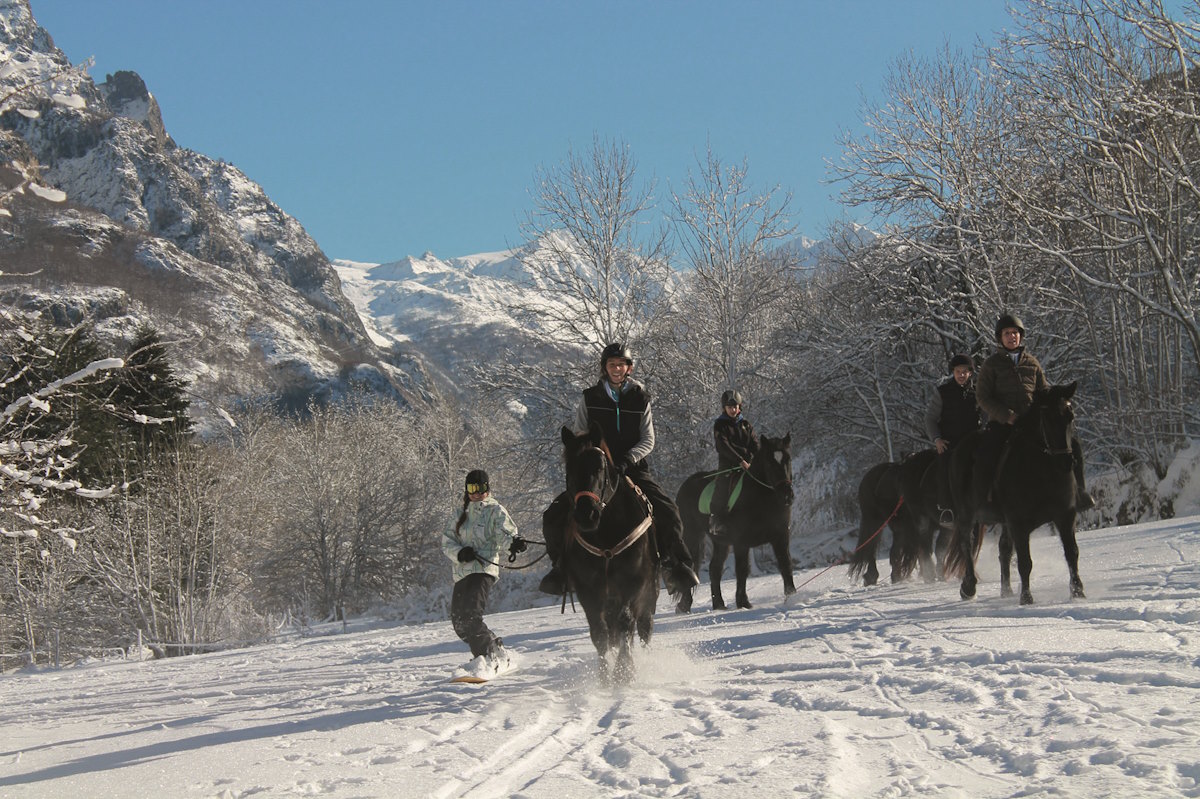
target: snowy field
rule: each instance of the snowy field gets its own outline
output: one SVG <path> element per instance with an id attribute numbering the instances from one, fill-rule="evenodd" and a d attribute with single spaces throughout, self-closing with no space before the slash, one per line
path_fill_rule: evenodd
<path id="1" fill-rule="evenodd" d="M 675 616 L 663 595 L 652 647 L 638 652 L 639 677 L 625 689 L 599 688 L 582 614 L 560 615 L 556 606 L 489 615 L 489 622 L 521 660 L 519 670 L 483 686 L 448 684 L 447 678 L 468 656 L 447 622 L 361 629 L 277 645 L 162 661 L 109 663 L 0 676 L 0 797 L 532 797 L 855 797 L 1200 797 L 1200 516 L 1170 521 L 1080 533 L 1081 568 L 1088 599 L 1070 602 L 1058 539 L 1043 528 L 1034 535 L 1034 606 L 999 598 L 994 537 L 983 547 L 979 599 L 960 602 L 956 583 L 851 586 L 844 566 L 819 576 L 785 607 L 777 575 L 756 577 L 751 584 L 752 610 Z"/>

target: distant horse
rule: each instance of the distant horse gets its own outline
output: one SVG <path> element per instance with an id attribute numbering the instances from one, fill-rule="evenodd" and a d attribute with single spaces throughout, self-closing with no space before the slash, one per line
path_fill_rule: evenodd
<path id="1" fill-rule="evenodd" d="M 608 651 L 615 649 L 615 679 L 626 683 L 635 675 L 631 649 L 635 629 L 643 643 L 650 643 L 658 592 L 659 574 L 653 535 L 650 503 L 638 488 L 613 463 L 599 427 L 593 424 L 588 432 L 578 436 L 565 426 L 561 432 L 565 455 L 567 495 L 571 505 L 561 562 L 585 612 L 593 644 L 598 651 L 601 680 L 610 682 Z"/>
<path id="2" fill-rule="evenodd" d="M 701 501 L 708 487 L 720 476 L 720 472 L 697 472 L 688 477 L 680 487 L 676 500 L 683 523 L 685 540 L 695 563 L 699 564 L 703 557 L 705 539 L 711 537 L 713 548 L 709 569 L 713 610 L 726 609 L 720 584 L 730 547 L 735 553 L 736 602 L 737 608 L 751 608 L 746 591 L 746 582 L 749 575 L 749 551 L 751 547 L 771 544 L 783 581 L 785 595 L 793 594 L 795 590 L 790 552 L 791 510 L 793 498 L 790 433 L 781 438 L 761 436 L 759 452 L 754 456 L 749 470 L 737 477 L 741 484 L 740 492 L 735 486 L 729 493 L 737 499 L 728 511 L 718 535 L 710 536 L 710 508 L 707 500 Z M 677 612 L 689 612 L 693 602 L 693 591 L 682 592 L 677 604 Z"/>
<path id="3" fill-rule="evenodd" d="M 1035 391 L 1030 409 L 1014 423 L 990 490 L 1004 530 L 1000 539 L 1001 596 L 1011 596 L 1010 563 L 1014 548 L 1021 582 L 1020 605 L 1033 603 L 1029 582 L 1032 565 L 1029 542 L 1032 531 L 1044 524 L 1053 523 L 1058 532 L 1068 566 L 1071 598 L 1084 598 L 1083 585 L 1078 572 L 1078 547 L 1076 539 L 1076 488 L 1071 449 L 1074 413 L 1071 401 L 1077 383 Z M 947 573 L 963 574 L 960 595 L 964 600 L 974 597 L 976 590 L 975 560 L 982 528 L 976 522 L 993 522 L 980 514 L 981 496 L 972 488 L 974 456 L 981 433 L 972 433 L 955 449 L 951 465 L 956 522 L 947 562 Z"/>
<path id="4" fill-rule="evenodd" d="M 936 450 L 929 449 L 906 456 L 899 462 L 885 462 L 872 467 L 861 480 L 858 491 L 860 521 L 857 547 L 851 557 L 849 573 L 852 578 L 862 576 L 866 586 L 877 584 L 879 574 L 876 560 L 881 531 L 886 525 L 892 529 L 892 544 L 889 555 L 892 584 L 904 581 L 918 568 L 923 579 L 929 583 L 939 578 L 948 537 L 939 536 L 936 477 Z M 932 556 L 937 551 L 936 567 Z"/>

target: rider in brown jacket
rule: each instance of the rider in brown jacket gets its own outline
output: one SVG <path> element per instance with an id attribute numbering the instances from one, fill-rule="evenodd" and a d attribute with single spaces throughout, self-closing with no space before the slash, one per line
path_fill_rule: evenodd
<path id="1" fill-rule="evenodd" d="M 990 499 L 990 489 L 1006 442 L 1016 419 L 1030 409 L 1034 391 L 1050 388 L 1040 362 L 1024 348 L 1025 329 L 1020 320 L 1011 314 L 1003 314 L 997 321 L 995 335 L 1000 348 L 985 360 L 977 378 L 976 397 L 980 409 L 986 413 L 989 423 L 982 435 L 976 452 L 974 488 L 977 506 L 986 506 Z M 1085 489 L 1082 450 L 1077 436 L 1073 432 L 1071 443 L 1077 490 L 1076 508 L 1080 511 L 1094 507 L 1095 501 Z"/>

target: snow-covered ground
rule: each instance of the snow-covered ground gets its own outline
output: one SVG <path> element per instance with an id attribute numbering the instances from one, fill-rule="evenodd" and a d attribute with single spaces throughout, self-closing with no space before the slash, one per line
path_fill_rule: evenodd
<path id="1" fill-rule="evenodd" d="M 599 687 L 582 615 L 547 607 L 488 615 L 489 622 L 521 660 L 519 670 L 480 687 L 446 682 L 468 655 L 445 622 L 360 629 L 269 646 L 163 661 L 98 663 L 59 670 L 0 675 L 0 797 L 246 797 L 251 796 L 432 797 L 821 797 L 1200 796 L 1200 516 L 1168 521 L 1080 533 L 1081 567 L 1088 599 L 1070 602 L 1060 546 L 1046 527 L 1034 534 L 1034 606 L 998 596 L 995 540 L 984 545 L 979 599 L 962 602 L 955 583 L 852 586 L 843 567 L 818 574 L 785 606 L 775 574 L 751 580 L 752 610 L 673 615 L 663 596 L 652 647 L 638 651 L 636 683 L 619 689 Z"/>

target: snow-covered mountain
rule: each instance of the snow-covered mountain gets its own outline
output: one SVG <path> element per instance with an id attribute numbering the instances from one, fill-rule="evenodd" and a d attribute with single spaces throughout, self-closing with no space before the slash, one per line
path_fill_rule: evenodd
<path id="1" fill-rule="evenodd" d="M 23 167 L 0 170 L 0 194 L 20 186 L 24 175 L 40 172 L 37 182 L 65 193 L 66 203 L 49 202 L 43 190 L 10 194 L 3 203 L 11 221 L 0 230 L 0 302 L 51 313 L 63 324 L 89 316 L 100 320 L 100 332 L 119 343 L 142 321 L 151 321 L 172 344 L 179 370 L 199 397 L 216 401 L 271 393 L 303 402 L 310 396 L 338 392 L 357 379 L 401 396 L 422 390 L 418 366 L 398 350 L 381 351 L 367 334 L 352 304 L 344 297 L 336 271 L 314 240 L 257 185 L 232 165 L 177 146 L 167 132 L 154 97 L 134 72 L 118 72 L 99 84 L 72 65 L 33 18 L 28 0 L 0 0 L 0 158 Z"/>
<path id="2" fill-rule="evenodd" d="M 525 306 L 551 306 L 564 301 L 511 250 L 443 259 L 430 252 L 382 264 L 334 260 L 344 293 L 356 307 L 365 326 L 379 346 L 407 347 L 421 358 L 426 372 L 441 374 L 449 385 L 464 366 L 495 356 L 501 347 L 524 352 L 531 363 L 537 359 L 532 352 L 545 353 L 567 349 L 547 318 L 516 318 L 512 310 L 515 299 Z"/>

